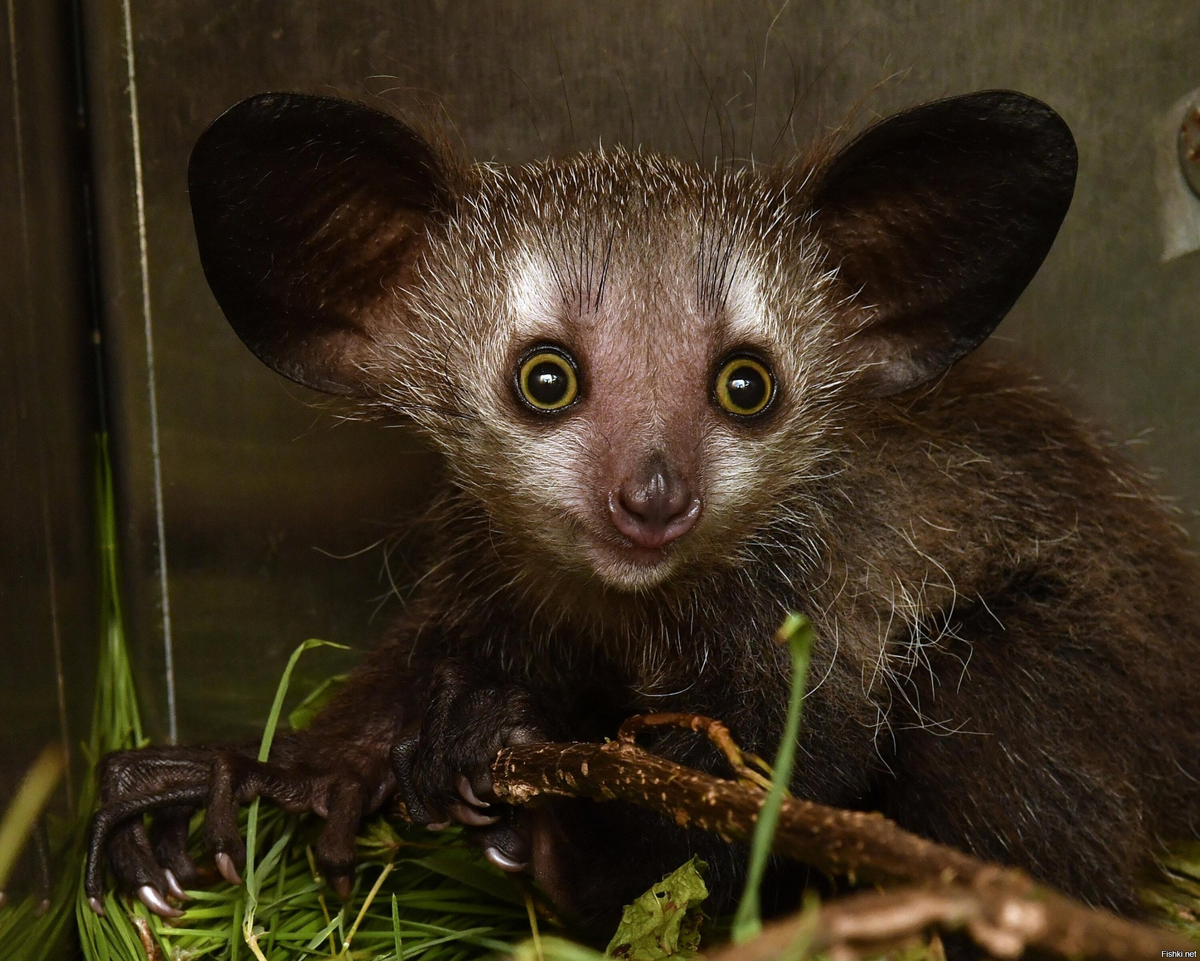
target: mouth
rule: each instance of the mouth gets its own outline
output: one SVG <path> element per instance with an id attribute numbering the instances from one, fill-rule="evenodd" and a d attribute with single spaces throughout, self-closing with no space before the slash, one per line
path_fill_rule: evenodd
<path id="1" fill-rule="evenodd" d="M 649 588 L 661 583 L 671 576 L 678 566 L 679 552 L 673 542 L 657 547 L 646 547 L 624 537 L 617 539 L 609 538 L 590 538 L 585 550 L 591 567 L 596 576 L 607 585 L 624 590 L 635 590 Z"/>
<path id="2" fill-rule="evenodd" d="M 624 563 L 641 568 L 651 569 L 670 562 L 674 552 L 668 546 L 656 547 L 649 547 L 633 543 L 629 543 L 608 551 L 610 555 Z"/>

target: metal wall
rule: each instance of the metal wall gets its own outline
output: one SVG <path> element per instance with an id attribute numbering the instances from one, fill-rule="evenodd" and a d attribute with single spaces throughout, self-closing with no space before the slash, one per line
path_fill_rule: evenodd
<path id="1" fill-rule="evenodd" d="M 1200 382 L 1200 254 L 1161 264 L 1154 169 L 1156 116 L 1200 81 L 1200 5 L 1179 0 L 1084 4 L 1069 0 L 704 2 L 700 0 L 461 2 L 431 0 L 89 0 L 85 28 L 96 157 L 100 251 L 126 543 L 128 605 L 139 673 L 155 735 L 189 739 L 244 730 L 261 721 L 282 660 L 297 642 L 312 635 L 363 646 L 382 630 L 372 611 L 388 586 L 377 541 L 403 511 L 419 507 L 435 463 L 408 433 L 337 422 L 309 406 L 316 399 L 269 372 L 237 341 L 205 286 L 192 239 L 184 179 L 190 147 L 207 122 L 241 97 L 274 88 L 337 93 L 413 109 L 437 105 L 475 156 L 509 162 L 592 144 L 622 142 L 710 161 L 719 155 L 766 160 L 787 155 L 861 105 L 860 119 L 942 94 L 1008 86 L 1042 97 L 1065 116 L 1080 142 L 1081 168 L 1076 202 L 1050 260 L 999 332 L 1008 343 L 1078 389 L 1082 403 L 1128 437 L 1150 431 L 1138 455 L 1159 468 L 1189 513 L 1200 506 Z"/>
<path id="2" fill-rule="evenodd" d="M 0 18 L 0 254 L 0 811 L 21 773 L 46 743 L 59 739 L 78 764 L 77 745 L 85 737 L 92 690 L 92 668 L 97 641 L 92 456 L 96 417 L 92 328 L 86 305 L 87 272 L 83 238 L 83 141 L 77 119 L 70 6 L 66 4 L 8 3 Z"/>

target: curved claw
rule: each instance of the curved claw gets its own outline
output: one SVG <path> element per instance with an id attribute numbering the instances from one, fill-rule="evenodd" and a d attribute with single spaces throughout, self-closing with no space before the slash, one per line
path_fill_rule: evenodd
<path id="1" fill-rule="evenodd" d="M 225 880 L 231 884 L 236 885 L 242 884 L 242 880 L 238 872 L 230 855 L 224 852 L 218 852 L 215 856 L 215 861 L 218 871 Z"/>
<path id="2" fill-rule="evenodd" d="M 96 897 L 89 897 L 87 900 L 92 911 L 99 917 L 105 917 L 106 915 L 103 905 L 100 899 Z"/>
<path id="3" fill-rule="evenodd" d="M 500 821 L 500 815 L 486 815 L 473 808 L 461 803 L 456 803 L 451 806 L 450 812 L 456 820 L 470 827 L 482 827 L 491 825 Z"/>
<path id="4" fill-rule="evenodd" d="M 155 888 L 147 884 L 137 888 L 137 896 L 152 912 L 164 918 L 178 918 L 183 912 L 171 906 Z"/>
<path id="5" fill-rule="evenodd" d="M 457 786 L 458 792 L 465 801 L 472 806 L 478 808 L 489 808 L 491 803 L 480 800 L 475 793 L 469 780 L 465 775 L 459 775 Z"/>
<path id="6" fill-rule="evenodd" d="M 163 873 L 166 879 L 169 894 L 178 900 L 182 901 L 187 899 L 187 894 L 175 875 L 170 869 L 164 869 Z"/>
<path id="7" fill-rule="evenodd" d="M 507 873 L 517 873 L 524 870 L 527 866 L 527 863 L 518 862 L 501 853 L 496 847 L 487 847 L 484 852 L 485 857 L 497 868 Z"/>
<path id="8" fill-rule="evenodd" d="M 445 821 L 430 823 L 424 825 L 425 830 L 436 832 L 444 830 L 450 825 L 451 821 L 447 820 Z"/>

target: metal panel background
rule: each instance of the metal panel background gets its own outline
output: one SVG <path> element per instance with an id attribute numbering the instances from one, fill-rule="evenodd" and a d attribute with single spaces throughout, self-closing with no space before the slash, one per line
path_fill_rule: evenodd
<path id="1" fill-rule="evenodd" d="M 1078 389 L 1082 404 L 1129 437 L 1151 431 L 1139 456 L 1159 468 L 1189 514 L 1200 506 L 1200 385 L 1193 374 L 1200 356 L 1200 254 L 1160 265 L 1152 129 L 1157 114 L 1200 81 L 1200 6 L 1175 0 L 1082 4 L 1066 0 L 719 2 L 712 0 L 452 2 L 448 0 L 95 0 L 86 7 L 90 88 L 97 134 L 101 245 L 117 418 L 124 427 L 120 455 L 132 625 L 140 679 L 151 700 L 151 730 L 185 739 L 242 731 L 261 721 L 280 663 L 294 644 L 311 634 L 363 646 L 382 628 L 370 621 L 375 599 L 387 591 L 378 548 L 342 561 L 384 535 L 398 513 L 418 506 L 435 465 L 407 432 L 338 424 L 301 404 L 314 400 L 263 368 L 235 339 L 205 286 L 192 240 L 184 177 L 190 147 L 207 122 L 241 97 L 273 88 L 330 92 L 408 107 L 438 103 L 475 156 L 509 162 L 596 143 L 622 142 L 710 161 L 718 155 L 767 160 L 785 156 L 862 104 L 861 119 L 942 94 L 1008 86 L 1044 98 L 1065 116 L 1080 142 L 1081 170 L 1075 206 L 1044 269 L 1000 330 L 1002 339 Z"/>
<path id="2" fill-rule="evenodd" d="M 87 268 L 83 240 L 83 138 L 77 123 L 73 37 L 69 4 L 8 3 L 2 15 L 0 93 L 0 336 L 0 811 L 5 805 L 19 775 L 47 743 L 58 739 L 72 755 L 87 732 L 97 634 L 93 510 L 94 353 L 86 297 Z"/>

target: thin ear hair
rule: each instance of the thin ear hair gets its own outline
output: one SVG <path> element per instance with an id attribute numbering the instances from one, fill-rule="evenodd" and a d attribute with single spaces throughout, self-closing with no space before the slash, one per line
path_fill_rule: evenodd
<path id="1" fill-rule="evenodd" d="M 453 164 L 410 126 L 371 108 L 345 100 L 286 93 L 260 95 L 240 102 L 215 120 L 196 143 L 189 167 L 189 190 L 199 251 L 206 278 L 228 320 L 245 343 L 269 366 L 301 384 L 331 393 L 369 396 L 373 391 L 367 373 L 379 357 L 381 325 L 403 324 L 403 304 L 379 305 L 410 277 L 427 237 L 452 211 L 457 183 Z"/>
<path id="2" fill-rule="evenodd" d="M 871 395 L 884 396 L 914 387 L 938 375 L 985 340 L 1031 280 L 1047 254 L 1069 206 L 1074 187 L 1077 159 L 1071 131 L 1053 110 L 1034 98 L 1008 91 L 988 91 L 936 101 L 888 118 L 866 130 L 823 165 L 809 194 L 811 222 L 845 293 L 858 303 L 856 327 L 847 330 L 843 350 L 847 369 L 859 372 L 849 379 Z"/>

